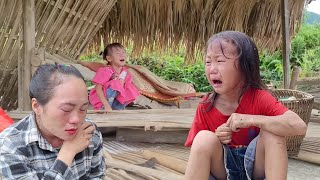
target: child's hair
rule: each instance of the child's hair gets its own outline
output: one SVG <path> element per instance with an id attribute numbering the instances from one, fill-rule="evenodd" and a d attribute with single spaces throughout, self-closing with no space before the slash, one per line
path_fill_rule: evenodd
<path id="1" fill-rule="evenodd" d="M 102 54 L 103 59 L 106 60 L 106 57 L 110 55 L 111 55 L 112 49 L 115 48 L 124 48 L 123 45 L 122 45 L 119 43 L 111 43 L 113 44 L 108 44 L 105 48 L 103 52 L 100 53 L 101 56 Z"/>
<path id="2" fill-rule="evenodd" d="M 239 101 L 242 94 L 243 95 L 247 89 L 251 88 L 260 89 L 267 89 L 266 85 L 263 82 L 260 75 L 259 62 L 260 62 L 259 57 L 258 50 L 254 42 L 250 38 L 250 37 L 245 34 L 241 32 L 233 31 L 226 31 L 213 35 L 208 41 L 206 47 L 206 52 L 210 45 L 214 42 L 220 43 L 221 50 L 224 55 L 223 49 L 223 45 L 220 41 L 225 41 L 235 46 L 238 52 L 239 65 L 239 69 L 241 73 L 245 79 L 245 84 L 241 91 Z M 216 94 L 209 93 L 207 98 L 209 99 L 205 102 L 213 102 L 215 98 Z M 212 107 L 208 108 L 211 109 Z"/>
<path id="3" fill-rule="evenodd" d="M 43 64 L 38 67 L 33 76 L 30 83 L 29 88 L 29 95 L 31 99 L 36 98 L 40 105 L 45 105 L 49 102 L 52 97 L 54 93 L 54 88 L 64 82 L 64 77 L 69 76 L 73 76 L 83 80 L 84 82 L 84 79 L 81 73 L 75 67 L 71 65 L 57 64 Z"/>

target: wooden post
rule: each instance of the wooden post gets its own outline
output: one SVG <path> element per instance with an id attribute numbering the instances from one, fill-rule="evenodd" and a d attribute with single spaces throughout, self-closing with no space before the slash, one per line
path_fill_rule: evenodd
<path id="1" fill-rule="evenodd" d="M 31 60 L 33 56 L 33 50 L 35 47 L 35 1 L 33 0 L 23 0 L 23 39 L 24 53 L 22 65 L 22 83 L 21 81 L 22 88 L 18 90 L 24 91 L 22 93 L 22 110 L 31 110 L 31 104 L 29 96 L 29 85 L 31 78 Z"/>
<path id="2" fill-rule="evenodd" d="M 290 84 L 290 89 L 294 89 L 295 90 L 297 85 L 297 81 L 298 81 L 301 70 L 301 68 L 296 66 L 294 66 L 292 72 Z"/>
<path id="3" fill-rule="evenodd" d="M 289 88 L 290 82 L 290 62 L 289 55 L 290 51 L 289 26 L 289 19 L 288 4 L 288 0 L 281 0 L 281 12 L 282 30 L 282 44 L 283 68 L 283 74 L 284 88 L 287 89 Z"/>
<path id="4" fill-rule="evenodd" d="M 23 79 L 22 77 L 23 69 L 22 65 L 23 59 L 21 56 L 22 53 L 19 49 L 18 54 L 18 110 L 22 110 L 23 108 L 23 100 L 22 102 L 23 97 L 23 93 L 22 89 L 23 85 Z M 19 48 L 20 47 L 21 47 L 22 42 L 22 38 L 20 34 L 18 41 Z"/>

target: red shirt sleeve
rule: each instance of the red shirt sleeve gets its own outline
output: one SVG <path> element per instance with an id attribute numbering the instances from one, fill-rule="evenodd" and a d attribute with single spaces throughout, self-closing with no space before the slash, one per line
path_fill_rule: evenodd
<path id="1" fill-rule="evenodd" d="M 273 97 L 269 92 L 265 91 L 260 91 L 259 101 L 258 104 L 260 105 L 261 113 L 262 111 L 263 115 L 270 116 L 275 116 L 284 114 L 287 110 L 288 112 L 288 108 L 287 108 Z"/>
<path id="2" fill-rule="evenodd" d="M 208 130 L 209 128 L 207 127 L 206 120 L 204 116 L 204 110 L 203 105 L 198 105 L 194 119 L 192 125 L 191 130 L 190 128 L 189 133 L 187 139 L 184 145 L 188 147 L 191 146 L 195 136 L 196 136 L 199 131 L 204 130 Z"/>
<path id="3" fill-rule="evenodd" d="M 103 85 L 108 82 L 109 82 L 110 79 L 113 73 L 111 69 L 107 67 L 103 68 L 99 68 L 96 73 L 93 79 L 92 80 L 93 83 Z"/>

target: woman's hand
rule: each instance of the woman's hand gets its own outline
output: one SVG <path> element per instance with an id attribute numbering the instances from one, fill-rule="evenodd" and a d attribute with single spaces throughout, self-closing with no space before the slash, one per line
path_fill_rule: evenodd
<path id="1" fill-rule="evenodd" d="M 57 159 L 63 161 L 66 165 L 70 167 L 76 154 L 77 154 L 82 151 L 89 146 L 93 133 L 94 129 L 95 131 L 95 126 L 93 126 L 93 124 L 89 122 L 84 122 L 79 128 L 74 138 L 69 140 L 64 141 L 62 146 L 57 157 Z"/>
<path id="2" fill-rule="evenodd" d="M 215 133 L 219 139 L 222 144 L 227 144 L 231 142 L 232 138 L 232 130 L 228 127 L 226 123 L 223 124 L 216 129 Z"/>
<path id="3" fill-rule="evenodd" d="M 89 146 L 93 133 L 94 129 L 95 131 L 95 126 L 93 126 L 93 124 L 89 122 L 84 122 L 79 128 L 74 138 L 70 140 L 64 141 L 62 148 L 65 148 L 72 152 L 76 154 L 82 151 Z"/>
<path id="4" fill-rule="evenodd" d="M 242 128 L 246 128 L 250 127 L 254 125 L 253 122 L 252 117 L 251 119 L 250 115 L 243 114 L 233 113 L 229 118 L 226 124 L 233 132 L 237 132 Z"/>

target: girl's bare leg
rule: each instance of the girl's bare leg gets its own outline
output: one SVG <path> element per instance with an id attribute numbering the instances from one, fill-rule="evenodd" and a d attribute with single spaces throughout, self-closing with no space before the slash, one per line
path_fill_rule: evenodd
<path id="1" fill-rule="evenodd" d="M 190 154 L 186 171 L 185 176 L 185 180 L 209 180 L 210 171 L 214 175 L 216 179 L 220 180 L 221 179 L 226 179 L 226 171 L 224 166 L 223 155 L 223 149 L 219 139 L 213 132 L 205 130 L 198 132 L 195 138 L 192 145 Z"/>
<path id="2" fill-rule="evenodd" d="M 278 136 L 263 130 L 260 130 L 259 138 L 257 142 L 255 162 L 254 166 L 253 175 L 253 179 L 264 179 L 265 176 L 269 180 L 285 180 L 287 176 L 288 160 L 287 155 L 286 142 L 285 137 Z"/>

